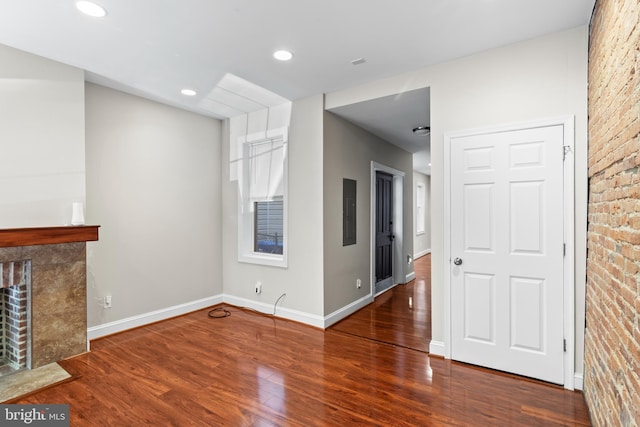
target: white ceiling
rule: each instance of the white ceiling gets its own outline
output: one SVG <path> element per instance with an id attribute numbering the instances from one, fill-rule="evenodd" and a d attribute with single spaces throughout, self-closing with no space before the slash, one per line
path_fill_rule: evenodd
<path id="1" fill-rule="evenodd" d="M 280 97 L 292 100 L 346 88 L 504 45 L 588 23 L 595 0 L 211 0 L 96 0 L 109 11 L 105 19 L 90 18 L 76 11 L 75 0 L 0 0 L 0 43 L 84 69 L 90 81 L 217 118 L 229 117 L 254 108 L 263 108 L 265 102 L 279 102 Z M 282 48 L 291 49 L 295 55 L 292 61 L 284 63 L 272 59 L 272 51 Z M 258 96 L 277 100 L 256 102 L 252 90 L 237 88 L 242 81 L 245 87 L 267 89 Z M 186 97 L 179 92 L 183 87 L 198 91 L 196 97 Z M 350 61 L 363 57 L 367 61 L 355 66 Z"/>

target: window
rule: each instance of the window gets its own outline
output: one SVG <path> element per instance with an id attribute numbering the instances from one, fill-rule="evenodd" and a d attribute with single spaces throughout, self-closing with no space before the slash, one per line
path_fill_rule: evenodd
<path id="1" fill-rule="evenodd" d="M 242 163 L 239 184 L 238 260 L 244 262 L 283 267 L 287 267 L 287 128 L 240 137 L 239 142 L 242 147 Z"/>
<path id="2" fill-rule="evenodd" d="M 283 225 L 284 221 L 283 212 L 283 200 L 274 200 L 272 201 L 263 201 L 255 202 L 254 207 L 254 216 L 255 220 L 254 227 L 254 252 L 283 255 Z"/>

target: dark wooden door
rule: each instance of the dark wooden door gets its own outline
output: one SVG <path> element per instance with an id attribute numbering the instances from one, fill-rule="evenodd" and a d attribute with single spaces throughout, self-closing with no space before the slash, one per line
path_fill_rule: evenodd
<path id="1" fill-rule="evenodd" d="M 389 174 L 381 172 L 376 172 L 376 213 L 375 217 L 376 227 L 376 263 L 375 268 L 377 284 L 384 281 L 388 281 L 392 286 L 393 264 L 392 266 L 393 244 L 393 176 Z M 380 287 L 384 288 L 389 287 L 385 285 Z"/>

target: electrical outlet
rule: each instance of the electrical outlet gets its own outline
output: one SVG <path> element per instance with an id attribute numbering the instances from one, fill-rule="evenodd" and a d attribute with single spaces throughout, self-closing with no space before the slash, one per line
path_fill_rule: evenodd
<path id="1" fill-rule="evenodd" d="M 108 296 L 104 296 L 103 303 L 103 308 L 111 308 L 112 306 L 112 299 L 111 295 L 106 295 Z"/>
<path id="2" fill-rule="evenodd" d="M 257 282 L 255 286 L 255 292 L 256 294 L 260 294 L 262 291 L 262 286 L 261 282 Z"/>
<path id="3" fill-rule="evenodd" d="M 358 278 L 356 281 L 356 285 L 357 289 L 360 289 L 361 287 L 361 279 Z"/>

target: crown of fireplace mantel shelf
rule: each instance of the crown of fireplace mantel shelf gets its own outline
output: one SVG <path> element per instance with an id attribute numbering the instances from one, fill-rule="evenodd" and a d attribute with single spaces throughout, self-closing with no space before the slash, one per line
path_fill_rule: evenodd
<path id="1" fill-rule="evenodd" d="M 84 242 L 93 241 L 98 241 L 98 225 L 84 225 L 80 226 L 64 226 L 42 227 L 35 227 L 4 229 L 0 229 L 0 248 L 54 244 Z"/>

